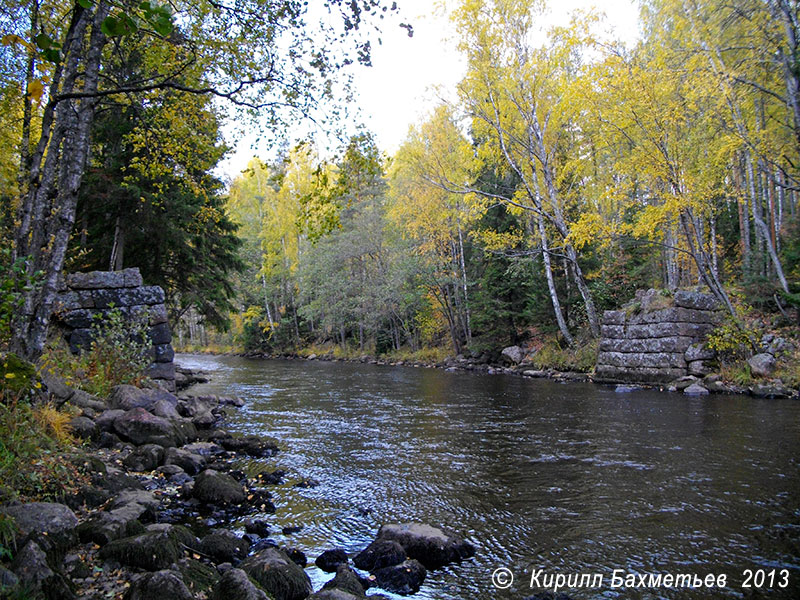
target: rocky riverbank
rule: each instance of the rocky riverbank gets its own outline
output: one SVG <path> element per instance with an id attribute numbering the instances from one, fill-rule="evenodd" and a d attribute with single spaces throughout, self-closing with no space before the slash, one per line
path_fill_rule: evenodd
<path id="1" fill-rule="evenodd" d="M 141 389 L 126 385 L 115 387 L 108 399 L 95 398 L 51 378 L 45 382 L 50 401 L 77 407 L 81 412 L 69 423 L 86 444 L 70 458 L 86 477 L 86 483 L 75 493 L 54 502 L 11 503 L 0 506 L 4 521 L 13 523 L 0 540 L 9 551 L 0 555 L 0 597 L 45 598 L 49 600 L 119 598 L 130 600 L 267 600 L 346 600 L 365 597 L 367 588 L 374 587 L 405 596 L 418 592 L 428 571 L 474 556 L 475 550 L 469 543 L 429 525 L 415 523 L 385 524 L 368 547 L 354 557 L 335 547 L 314 558 L 316 567 L 336 575 L 315 593 L 305 569 L 310 561 L 301 548 L 280 545 L 273 540 L 276 485 L 286 481 L 287 472 L 262 468 L 281 449 L 271 440 L 230 435 L 222 426 L 227 412 L 245 404 L 241 399 L 210 396 L 177 396 L 158 388 Z M 318 483 L 301 477 L 293 485 L 309 487 Z M 250 476 L 236 467 L 246 462 Z"/>
<path id="2" fill-rule="evenodd" d="M 537 368 L 525 358 L 526 354 L 523 348 L 515 346 L 504 348 L 499 361 L 493 361 L 485 354 L 475 357 L 458 356 L 441 362 L 386 360 L 367 355 L 356 358 L 337 357 L 331 353 L 306 355 L 295 353 L 266 354 L 262 353 L 247 353 L 235 355 L 253 359 L 296 360 L 360 363 L 382 366 L 402 366 L 439 369 L 455 373 L 466 373 L 501 374 L 533 379 L 547 379 L 564 382 L 587 382 L 610 386 L 620 393 L 624 393 L 639 389 L 650 389 L 687 395 L 730 394 L 735 395 L 749 395 L 760 398 L 790 398 L 800 396 L 800 391 L 785 384 L 779 379 L 770 377 L 771 369 L 762 367 L 764 363 L 774 368 L 776 357 L 781 355 L 790 342 L 773 335 L 767 335 L 762 342 L 762 352 L 754 356 L 752 371 L 763 378 L 746 385 L 724 380 L 720 373 L 713 373 L 681 376 L 667 383 L 635 382 L 617 384 L 604 381 L 596 381 L 593 372 L 563 371 L 551 368 Z M 518 363 L 511 357 L 521 357 Z"/>

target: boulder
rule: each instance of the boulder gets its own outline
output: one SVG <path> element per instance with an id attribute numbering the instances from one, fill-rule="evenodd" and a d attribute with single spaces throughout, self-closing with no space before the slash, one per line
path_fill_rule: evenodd
<path id="1" fill-rule="evenodd" d="M 79 438 L 85 440 L 94 440 L 98 438 L 100 433 L 98 428 L 93 420 L 85 416 L 78 416 L 71 419 L 68 423 L 68 425 L 73 434 Z"/>
<path id="2" fill-rule="evenodd" d="M 397 541 L 385 539 L 386 540 L 379 539 L 374 541 L 354 558 L 354 564 L 357 568 L 371 572 L 378 569 L 399 564 L 403 562 L 408 558 L 405 549 Z"/>
<path id="3" fill-rule="evenodd" d="M 181 419 L 181 415 L 177 412 L 176 405 L 165 399 L 158 399 L 153 405 L 150 410 L 154 415 L 173 420 L 177 420 Z"/>
<path id="4" fill-rule="evenodd" d="M 184 448 L 169 448 L 166 450 L 164 464 L 167 465 L 175 465 L 182 468 L 188 474 L 192 476 L 196 475 L 206 468 L 207 461 L 203 456 L 194 453 Z"/>
<path id="5" fill-rule="evenodd" d="M 143 408 L 149 411 L 155 406 L 157 402 L 162 401 L 172 405 L 173 407 L 177 406 L 178 401 L 177 397 L 170 393 L 159 388 L 140 388 L 130 385 L 119 385 L 113 387 L 109 399 L 109 404 L 111 409 L 119 409 L 127 411 L 136 408 Z"/>
<path id="6" fill-rule="evenodd" d="M 114 429 L 114 423 L 116 419 L 124 415 L 125 411 L 118 409 L 109 409 L 111 410 L 106 410 L 96 417 L 95 422 L 99 430 L 103 432 L 112 432 Z"/>
<path id="7" fill-rule="evenodd" d="M 675 388 L 677 392 L 678 391 L 682 391 L 691 386 L 699 382 L 698 378 L 696 376 L 688 375 L 679 378 L 671 382 L 670 386 Z"/>
<path id="8" fill-rule="evenodd" d="M 199 548 L 202 553 L 208 556 L 217 563 L 229 562 L 233 564 L 237 564 L 246 557 L 250 546 L 249 542 L 230 531 L 226 530 L 216 530 L 201 539 Z"/>
<path id="9" fill-rule="evenodd" d="M 749 389 L 753 396 L 764 398 L 780 399 L 789 398 L 794 395 L 794 391 L 781 383 L 777 382 L 773 382 L 771 383 L 758 384 Z"/>
<path id="10" fill-rule="evenodd" d="M 302 568 L 306 567 L 308 563 L 307 557 L 303 551 L 297 548 L 291 546 L 282 548 L 286 555 L 296 564 Z M 262 541 L 270 542 L 270 540 L 264 540 Z"/>
<path id="11" fill-rule="evenodd" d="M 121 462 L 129 469 L 138 472 L 152 471 L 163 463 L 165 455 L 165 451 L 162 446 L 155 444 L 144 444 L 133 451 Z"/>
<path id="12" fill-rule="evenodd" d="M 229 475 L 208 468 L 196 477 L 193 492 L 193 496 L 200 501 L 209 504 L 221 505 L 240 504 L 245 501 L 245 492 L 243 486 Z"/>
<path id="13" fill-rule="evenodd" d="M 107 409 L 109 407 L 101 399 L 80 389 L 76 389 L 70 398 L 69 403 L 74 406 L 83 409 L 90 408 L 96 411 L 101 412 Z"/>
<path id="14" fill-rule="evenodd" d="M 409 557 L 417 560 L 428 568 L 436 568 L 474 556 L 475 550 L 471 544 L 461 539 L 446 534 L 441 530 L 430 525 L 420 523 L 384 524 L 378 532 L 377 539 L 396 541 L 403 547 Z"/>
<path id="15" fill-rule="evenodd" d="M 40 534 L 47 537 L 56 549 L 64 550 L 76 544 L 78 540 L 75 531 L 78 524 L 78 520 L 74 512 L 67 506 L 63 504 L 42 502 L 33 502 L 24 504 L 0 506 L 0 513 L 4 513 L 14 520 L 19 535 L 17 539 L 21 540 L 30 535 Z"/>
<path id="16" fill-rule="evenodd" d="M 347 553 L 341 549 L 331 549 L 323 552 L 315 561 L 316 566 L 325 572 L 332 573 L 336 572 L 340 565 L 347 565 L 349 561 Z"/>
<path id="17" fill-rule="evenodd" d="M 776 364 L 774 356 L 768 353 L 761 353 L 753 356 L 747 360 L 752 375 L 758 377 L 768 377 L 774 371 Z"/>
<path id="18" fill-rule="evenodd" d="M 182 527 L 169 525 L 164 528 L 113 541 L 100 549 L 99 556 L 103 559 L 114 559 L 124 565 L 145 570 L 154 571 L 165 569 L 182 557 L 186 548 L 196 548 L 198 544 L 196 539 L 189 531 Z"/>
<path id="19" fill-rule="evenodd" d="M 694 383 L 684 389 L 683 392 L 685 395 L 692 396 L 697 396 L 708 395 L 709 391 L 704 386 L 699 383 Z"/>
<path id="20" fill-rule="evenodd" d="M 180 560 L 174 565 L 181 574 L 184 582 L 189 590 L 194 594 L 204 594 L 206 597 L 216 585 L 220 578 L 220 573 L 215 566 L 207 564 L 191 558 L 185 558 Z"/>
<path id="21" fill-rule="evenodd" d="M 185 417 L 192 418 L 211 411 L 219 406 L 219 401 L 217 397 L 213 396 L 188 396 L 179 400 L 178 407 L 178 411 Z"/>
<path id="22" fill-rule="evenodd" d="M 417 593 L 427 574 L 426 568 L 418 561 L 414 559 L 410 559 L 400 564 L 376 570 L 374 573 L 376 584 L 380 587 L 385 590 L 403 595 L 409 595 Z"/>
<path id="23" fill-rule="evenodd" d="M 54 599 L 65 600 L 76 598 L 68 580 L 57 570 L 53 568 L 48 563 L 45 551 L 30 539 L 17 553 L 12 564 L 12 570 L 22 589 L 29 593 L 21 597 L 45 597 Z"/>
<path id="24" fill-rule="evenodd" d="M 335 577 L 323 585 L 323 590 L 338 590 L 343 591 L 358 597 L 363 597 L 367 588 L 370 586 L 370 582 L 366 580 L 362 580 L 348 565 L 342 564 L 337 568 Z"/>
<path id="25" fill-rule="evenodd" d="M 178 445 L 178 435 L 175 428 L 170 420 L 153 415 L 143 408 L 138 407 L 127 411 L 114 421 L 114 430 L 121 436 L 137 445 L 150 444 L 155 444 L 166 447 L 173 447 Z M 185 442 L 184 438 L 181 443 Z"/>
<path id="26" fill-rule="evenodd" d="M 185 584 L 180 573 L 170 570 L 161 570 L 153 573 L 146 573 L 134 577 L 128 592 L 124 595 L 124 600 L 194 600 L 193 596 Z"/>
<path id="27" fill-rule="evenodd" d="M 72 387 L 68 386 L 64 380 L 60 377 L 47 370 L 43 370 L 40 376 L 46 390 L 58 406 L 68 401 L 75 391 Z"/>
<path id="28" fill-rule="evenodd" d="M 278 452 L 278 448 L 276 444 L 261 439 L 261 438 L 254 436 L 238 437 L 226 436 L 215 440 L 226 450 L 242 454 L 256 458 L 263 458 L 273 456 Z"/>
<path id="29" fill-rule="evenodd" d="M 305 600 L 313 591 L 308 575 L 282 551 L 276 548 L 267 548 L 250 557 L 242 563 L 241 568 L 251 577 L 275 600 Z"/>
<path id="30" fill-rule="evenodd" d="M 505 358 L 509 362 L 512 364 L 517 364 L 521 363 L 524 358 L 525 354 L 522 348 L 515 345 L 504 348 L 501 352 L 501 356 Z"/>
<path id="31" fill-rule="evenodd" d="M 240 569 L 233 568 L 226 571 L 211 593 L 210 600 L 269 600 L 264 591 L 248 576 L 246 572 Z"/>
<path id="32" fill-rule="evenodd" d="M 244 522 L 245 531 L 250 534 L 254 534 L 260 537 L 267 537 L 271 532 L 269 524 L 267 521 L 260 519 L 249 519 Z"/>
<path id="33" fill-rule="evenodd" d="M 206 412 L 192 418 L 192 423 L 199 429 L 212 429 L 220 419 L 220 418 L 211 412 Z"/>
<path id="34" fill-rule="evenodd" d="M 148 507 L 132 502 L 110 510 L 97 512 L 79 525 L 77 531 L 81 541 L 85 543 L 92 542 L 101 546 L 105 545 L 115 540 L 142 533 L 140 520 L 148 513 Z"/>

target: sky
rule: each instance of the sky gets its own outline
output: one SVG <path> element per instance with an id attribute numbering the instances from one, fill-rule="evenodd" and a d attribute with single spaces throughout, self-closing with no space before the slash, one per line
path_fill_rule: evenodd
<path id="1" fill-rule="evenodd" d="M 354 71 L 355 100 L 358 104 L 360 121 L 375 134 L 380 149 L 390 155 L 396 151 L 406 137 L 410 126 L 421 121 L 443 99 L 454 100 L 456 86 L 464 74 L 467 65 L 456 49 L 456 32 L 447 15 L 454 4 L 453 0 L 435 3 L 430 0 L 397 0 L 403 17 L 385 26 L 381 34 L 382 44 L 372 43 L 372 67 L 357 67 Z M 630 45 L 638 36 L 638 3 L 634 0 L 550 0 L 549 22 L 553 25 L 567 24 L 574 10 L 595 10 L 600 6 L 616 36 Z M 271 152 L 265 143 L 246 135 L 236 140 L 228 128 L 225 137 L 232 150 L 218 168 L 224 178 L 231 180 L 242 171 L 253 156 L 268 158 Z M 410 22 L 414 29 L 413 37 L 409 37 L 406 30 L 399 27 L 399 22 Z"/>

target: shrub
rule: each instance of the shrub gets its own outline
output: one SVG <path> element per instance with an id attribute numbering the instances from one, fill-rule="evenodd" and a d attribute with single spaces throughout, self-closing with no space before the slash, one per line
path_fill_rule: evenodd
<path id="1" fill-rule="evenodd" d="M 547 339 L 534 355 L 532 361 L 533 365 L 539 369 L 553 369 L 557 371 L 566 371 L 589 372 L 595 367 L 597 357 L 598 345 L 596 340 L 578 344 L 574 347 L 562 348 L 555 339 Z"/>
<path id="2" fill-rule="evenodd" d="M 78 355 L 73 354 L 63 341 L 53 346 L 48 347 L 41 361 L 42 369 L 59 375 L 70 385 L 102 397 L 107 396 L 113 386 L 123 384 L 140 385 L 145 378 L 144 374 L 152 359 L 148 333 L 149 316 L 145 313 L 126 319 L 120 310 L 114 309 L 95 321 L 92 326 L 92 341 L 89 348 L 82 350 Z"/>

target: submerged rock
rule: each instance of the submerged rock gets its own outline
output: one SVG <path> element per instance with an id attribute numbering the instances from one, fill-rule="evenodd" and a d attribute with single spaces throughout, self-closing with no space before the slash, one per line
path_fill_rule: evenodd
<path id="1" fill-rule="evenodd" d="M 699 383 L 694 383 L 684 389 L 683 392 L 685 395 L 694 396 L 708 395 L 709 391 L 704 386 Z"/>
<path id="2" fill-rule="evenodd" d="M 405 561 L 407 557 L 406 550 L 396 541 L 379 539 L 374 541 L 354 558 L 354 564 L 357 568 L 371 572 L 378 569 L 399 564 Z"/>
<path id="3" fill-rule="evenodd" d="M 405 523 L 403 524 L 388 524 L 381 527 L 378 533 L 377 539 L 395 541 L 403 547 L 409 557 L 417 560 L 428 568 L 436 568 L 474 556 L 475 550 L 471 544 L 461 539 L 446 534 L 441 530 L 430 525 L 419 523 Z"/>
<path id="4" fill-rule="evenodd" d="M 329 573 L 336 572 L 338 567 L 341 565 L 347 565 L 349 561 L 348 554 L 343 550 L 339 549 L 325 550 L 315 561 L 316 566 L 322 570 Z"/>
<path id="5" fill-rule="evenodd" d="M 426 568 L 418 561 L 414 559 L 410 559 L 400 564 L 379 569 L 374 572 L 377 585 L 385 590 L 403 595 L 409 595 L 417 593 L 427 574 Z"/>

